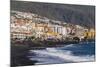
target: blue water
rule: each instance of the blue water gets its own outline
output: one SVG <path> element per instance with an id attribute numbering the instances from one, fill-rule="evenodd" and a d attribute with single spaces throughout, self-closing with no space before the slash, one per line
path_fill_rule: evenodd
<path id="1" fill-rule="evenodd" d="M 34 61 L 34 60 L 38 62 L 34 63 L 38 65 L 39 64 L 47 64 L 62 63 L 66 63 L 81 62 L 88 62 L 95 61 L 95 43 L 93 42 L 89 42 L 91 43 L 87 43 L 73 44 L 67 45 L 63 47 L 58 47 L 48 48 L 40 50 L 30 50 L 30 55 L 28 56 L 30 60 Z"/>

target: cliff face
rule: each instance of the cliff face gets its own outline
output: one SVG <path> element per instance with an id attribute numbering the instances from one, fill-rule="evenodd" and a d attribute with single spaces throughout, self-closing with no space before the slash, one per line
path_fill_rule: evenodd
<path id="1" fill-rule="evenodd" d="M 43 16 L 47 17 L 51 19 L 56 20 L 63 21 L 67 23 L 78 24 L 82 26 L 89 27 L 95 27 L 95 6 L 89 6 L 83 5 L 85 6 L 79 5 L 81 6 L 77 5 L 72 5 L 58 4 L 45 3 L 31 2 L 17 1 L 11 1 L 11 10 L 13 10 L 25 12 L 29 12 L 37 14 Z"/>

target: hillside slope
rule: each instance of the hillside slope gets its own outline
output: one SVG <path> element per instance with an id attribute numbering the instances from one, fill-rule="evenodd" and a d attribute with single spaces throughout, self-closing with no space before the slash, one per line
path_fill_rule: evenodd
<path id="1" fill-rule="evenodd" d="M 81 6 L 77 5 L 70 5 L 66 4 L 68 5 L 62 4 L 47 3 L 32 2 L 18 1 L 11 1 L 11 10 L 13 10 L 25 12 L 29 12 L 37 14 L 43 16 L 50 18 L 50 19 L 62 21 L 69 23 L 77 24 L 87 27 L 95 27 L 95 6 L 85 6 L 79 5 Z"/>

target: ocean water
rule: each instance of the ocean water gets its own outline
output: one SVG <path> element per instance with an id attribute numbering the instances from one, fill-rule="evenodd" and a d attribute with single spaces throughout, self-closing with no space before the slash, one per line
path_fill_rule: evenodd
<path id="1" fill-rule="evenodd" d="M 67 63 L 82 62 L 90 62 L 95 61 L 95 43 L 93 42 L 88 43 L 90 42 L 86 43 L 74 44 L 70 44 L 63 47 L 55 47 L 49 48 L 38 50 L 30 50 L 29 52 L 29 56 L 28 56 L 30 60 L 34 61 L 38 61 L 34 64 L 36 65 L 41 64 L 52 64 Z"/>

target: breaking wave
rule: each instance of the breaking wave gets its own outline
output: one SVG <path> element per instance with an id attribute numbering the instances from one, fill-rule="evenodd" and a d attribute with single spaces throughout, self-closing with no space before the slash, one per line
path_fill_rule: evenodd
<path id="1" fill-rule="evenodd" d="M 68 49 L 67 51 L 67 48 L 71 47 L 75 47 L 73 44 L 71 45 L 66 46 L 63 48 L 47 48 L 43 50 L 31 50 L 30 52 L 35 54 L 35 55 L 30 57 L 30 60 L 35 60 L 39 61 L 35 64 L 47 64 L 60 63 L 65 63 L 78 62 L 82 62 L 95 61 L 95 55 L 93 54 L 80 55 L 82 54 L 78 55 L 76 55 L 73 53 L 74 51 Z M 75 49 L 76 51 L 79 49 Z"/>

